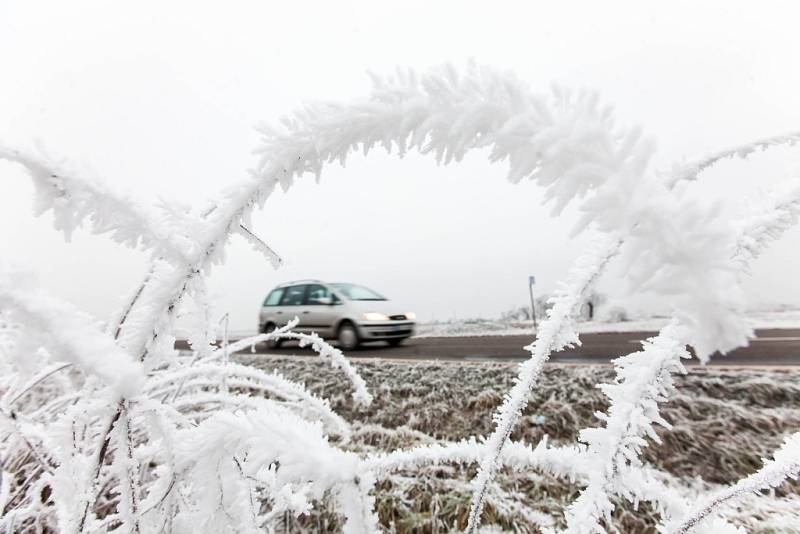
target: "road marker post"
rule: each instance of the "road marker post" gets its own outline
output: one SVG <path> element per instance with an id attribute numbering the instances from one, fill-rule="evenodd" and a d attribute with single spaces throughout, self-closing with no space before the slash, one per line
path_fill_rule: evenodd
<path id="1" fill-rule="evenodd" d="M 534 330 L 538 329 L 536 317 L 535 302 L 532 289 L 535 282 L 535 276 L 531 275 L 529 277 L 529 291 L 531 303 L 531 315 L 533 323 Z"/>

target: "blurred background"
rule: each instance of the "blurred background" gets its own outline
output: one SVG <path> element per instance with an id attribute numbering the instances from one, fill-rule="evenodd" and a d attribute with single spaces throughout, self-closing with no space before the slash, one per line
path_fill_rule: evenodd
<path id="1" fill-rule="evenodd" d="M 639 125 L 658 142 L 656 169 L 727 146 L 800 129 L 800 72 L 797 68 L 796 8 L 792 2 L 614 3 L 614 11 L 594 2 L 496 2 L 405 2 L 386 5 L 374 2 L 138 2 L 134 5 L 83 1 L 0 1 L 0 141 L 29 148 L 38 138 L 52 153 L 66 158 L 119 189 L 132 191 L 149 202 L 199 203 L 246 176 L 257 160 L 255 123 L 274 121 L 307 100 L 349 100 L 369 93 L 367 70 L 388 74 L 398 65 L 421 70 L 448 61 L 460 67 L 470 60 L 512 70 L 535 89 L 547 90 L 551 84 L 597 90 L 604 101 L 614 104 L 620 122 Z M 528 302 L 528 275 L 536 275 L 536 294 L 551 293 L 587 240 L 568 237 L 576 216 L 570 209 L 555 220 L 541 204 L 541 192 L 530 183 L 509 184 L 504 164 L 489 165 L 484 153 L 472 153 L 461 163 L 439 168 L 431 158 L 412 154 L 402 159 L 377 151 L 325 169 L 320 185 L 305 176 L 287 193 L 275 193 L 253 220 L 253 229 L 286 260 L 277 272 L 245 243 L 233 237 L 226 265 L 213 271 L 210 282 L 217 313 L 229 312 L 234 330 L 255 330 L 258 307 L 269 289 L 283 281 L 305 278 L 362 283 L 406 304 L 424 321 L 496 316 Z M 141 279 L 147 258 L 87 232 L 76 233 L 70 246 L 52 229 L 50 216 L 32 217 L 32 187 L 22 171 L 0 162 L 0 257 L 34 267 L 43 286 L 104 320 Z M 773 184 L 800 170 L 800 149 L 777 149 L 745 161 L 726 161 L 711 170 L 694 189 L 695 195 L 719 199 L 727 216 L 737 217 Z M 800 307 L 800 230 L 794 229 L 764 255 L 745 284 L 750 308 Z M 665 313 L 652 297 L 629 294 L 621 273 L 611 270 L 600 284 L 606 301 L 636 316 Z"/>

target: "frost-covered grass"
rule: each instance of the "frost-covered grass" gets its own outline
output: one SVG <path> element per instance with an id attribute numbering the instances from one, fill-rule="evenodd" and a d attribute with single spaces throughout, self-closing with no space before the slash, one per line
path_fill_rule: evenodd
<path id="1" fill-rule="evenodd" d="M 516 366 L 508 363 L 414 363 L 367 359 L 357 366 L 376 397 L 369 407 L 354 406 L 346 380 L 325 364 L 313 359 L 240 354 L 236 360 L 270 371 L 278 370 L 290 379 L 305 383 L 310 390 L 331 400 L 332 408 L 352 424 L 352 439 L 344 447 L 364 453 L 460 440 L 491 432 L 493 425 L 491 415 L 513 382 Z M 662 407 L 662 415 L 673 424 L 673 431 L 657 430 L 664 444 L 643 449 L 646 463 L 669 474 L 668 483 L 688 495 L 702 493 L 732 483 L 762 467 L 761 458 L 769 456 L 800 424 L 800 385 L 795 372 L 775 370 L 745 370 L 727 371 L 707 367 L 677 379 L 678 392 Z M 446 532 L 466 525 L 475 467 L 434 466 L 399 473 L 376 485 L 376 508 L 383 527 L 398 532 Z M 614 378 L 609 366 L 574 366 L 548 365 L 512 438 L 535 444 L 547 434 L 553 444 L 566 445 L 573 443 L 579 430 L 596 424 L 595 411 L 607 409 L 607 398 L 593 385 Z M 487 508 L 485 523 L 518 532 L 539 532 L 536 521 L 563 526 L 561 512 L 576 495 L 579 488 L 568 481 L 537 470 L 516 471 L 503 468 Z M 789 526 L 800 524 L 800 483 L 788 483 L 776 491 L 777 499 L 749 499 L 727 513 L 728 518 L 752 532 L 798 532 Z M 657 518 L 644 504 L 635 512 L 630 504 L 619 501 L 614 516 L 623 533 L 652 532 Z M 327 525 L 332 529 L 337 520 L 329 508 L 319 508 L 306 519 L 286 518 L 285 524 L 292 533 Z"/>

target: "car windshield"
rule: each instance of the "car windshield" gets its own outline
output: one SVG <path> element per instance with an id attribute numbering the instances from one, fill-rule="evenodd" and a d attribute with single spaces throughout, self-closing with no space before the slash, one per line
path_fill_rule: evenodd
<path id="1" fill-rule="evenodd" d="M 383 301 L 388 299 L 366 287 L 354 284 L 343 283 L 330 284 L 335 288 L 349 300 L 360 301 Z"/>

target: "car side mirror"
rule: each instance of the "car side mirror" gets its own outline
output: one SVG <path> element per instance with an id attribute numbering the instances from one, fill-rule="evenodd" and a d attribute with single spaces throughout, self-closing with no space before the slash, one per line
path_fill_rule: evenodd
<path id="1" fill-rule="evenodd" d="M 317 299 L 317 303 L 324 305 L 332 305 L 334 300 L 330 297 L 321 297 Z"/>

